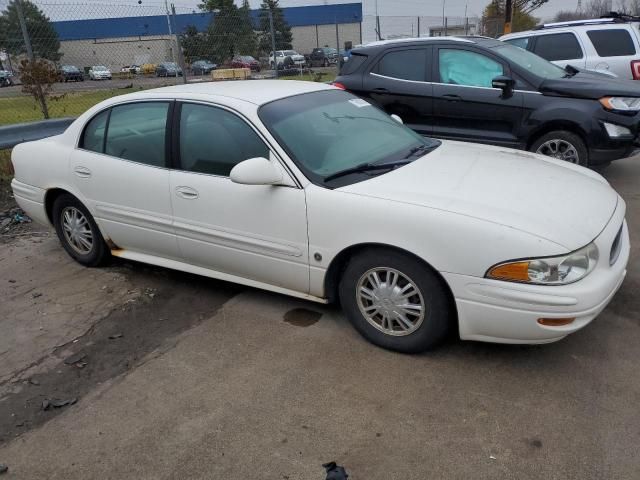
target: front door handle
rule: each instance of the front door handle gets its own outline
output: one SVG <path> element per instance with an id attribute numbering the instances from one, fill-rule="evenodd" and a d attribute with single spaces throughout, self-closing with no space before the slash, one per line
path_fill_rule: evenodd
<path id="1" fill-rule="evenodd" d="M 193 199 L 197 199 L 199 196 L 198 191 L 190 187 L 184 186 L 179 186 L 177 187 L 176 188 L 176 194 L 180 197 L 186 199 L 192 200 Z"/>
<path id="2" fill-rule="evenodd" d="M 454 102 L 462 101 L 462 97 L 458 96 L 460 95 L 450 94 L 446 94 L 442 96 L 443 99 L 447 101 Z"/>
<path id="3" fill-rule="evenodd" d="M 379 88 L 375 88 L 374 87 L 373 92 L 378 93 L 389 93 L 389 90 L 387 88 L 383 88 L 381 87 Z"/>
<path id="4" fill-rule="evenodd" d="M 76 166 L 74 169 L 74 173 L 78 176 L 82 178 L 87 178 L 91 177 L 91 171 L 89 168 L 82 166 Z"/>

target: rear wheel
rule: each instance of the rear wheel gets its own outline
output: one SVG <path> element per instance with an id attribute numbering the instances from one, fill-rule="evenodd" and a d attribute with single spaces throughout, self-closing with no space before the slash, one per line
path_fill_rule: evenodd
<path id="1" fill-rule="evenodd" d="M 92 216 L 83 204 L 70 194 L 63 194 L 56 199 L 53 206 L 53 221 L 57 235 L 68 254 L 75 260 L 84 266 L 93 267 L 98 266 L 106 261 L 110 257 L 110 252 Z"/>
<path id="2" fill-rule="evenodd" d="M 353 326 L 369 341 L 383 348 L 408 353 L 417 353 L 435 347 L 444 340 L 453 321 L 453 314 L 449 294 L 441 279 L 428 267 L 409 255 L 384 249 L 369 249 L 354 256 L 347 266 L 341 280 L 339 290 L 342 307 Z"/>
<path id="3" fill-rule="evenodd" d="M 583 140 L 577 134 L 567 131 L 559 130 L 547 133 L 536 140 L 530 147 L 530 151 L 583 166 L 588 166 L 588 150 Z"/>

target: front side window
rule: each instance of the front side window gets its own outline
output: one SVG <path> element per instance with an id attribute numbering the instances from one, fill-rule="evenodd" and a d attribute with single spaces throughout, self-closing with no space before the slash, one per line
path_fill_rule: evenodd
<path id="1" fill-rule="evenodd" d="M 235 165 L 247 159 L 258 157 L 269 158 L 269 149 L 252 128 L 242 119 L 236 115 L 219 108 L 195 104 L 182 104 L 180 118 L 179 144 L 181 169 L 189 172 L 209 174 L 221 176 L 228 176 Z"/>
<path id="2" fill-rule="evenodd" d="M 504 68 L 500 63 L 484 55 L 474 52 L 464 50 L 450 49 L 439 49 L 439 62 L 440 82 L 447 84 L 482 87 L 492 87 L 492 80 L 495 78 L 504 74 Z"/>
<path id="3" fill-rule="evenodd" d="M 633 41 L 628 31 L 623 29 L 606 29 L 604 30 L 591 30 L 587 32 L 589 38 L 597 52 L 598 56 L 603 57 L 630 56 L 636 54 L 636 49 Z"/>
<path id="4" fill-rule="evenodd" d="M 384 164 L 418 158 L 426 149 L 435 148 L 440 142 L 425 138 L 397 122 L 373 105 L 347 92 L 335 89 L 309 93 L 276 100 L 261 107 L 259 113 L 261 120 L 307 177 L 316 184 L 330 187 L 370 178 L 374 172 L 360 173 L 334 180 L 325 180 L 338 172 L 365 164 Z M 376 174 L 384 173 L 383 169 Z"/>
<path id="5" fill-rule="evenodd" d="M 578 59 L 582 59 L 584 55 L 577 39 L 573 33 L 560 33 L 556 34 L 542 35 L 537 37 L 534 49 L 534 53 L 549 61 L 556 61 Z"/>
<path id="6" fill-rule="evenodd" d="M 411 49 L 409 50 L 397 50 L 385 54 L 375 68 L 374 73 L 397 79 L 416 81 L 425 81 L 426 71 L 426 51 L 423 49 Z"/>
<path id="7" fill-rule="evenodd" d="M 165 142 L 169 102 L 143 102 L 116 106 L 112 108 L 108 124 L 105 153 L 112 156 L 153 166 L 166 167 Z"/>
<path id="8" fill-rule="evenodd" d="M 104 153 L 104 139 L 109 110 L 105 110 L 94 117 L 88 122 L 84 130 L 79 146 L 81 148 L 99 153 Z"/>

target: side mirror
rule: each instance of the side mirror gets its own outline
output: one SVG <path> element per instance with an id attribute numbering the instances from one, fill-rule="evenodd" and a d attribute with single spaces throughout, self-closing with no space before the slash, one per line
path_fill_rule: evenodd
<path id="1" fill-rule="evenodd" d="M 230 173 L 230 179 L 235 183 L 249 185 L 276 185 L 285 183 L 283 180 L 283 173 L 274 163 L 262 157 L 258 157 L 245 160 L 234 166 Z"/>
<path id="2" fill-rule="evenodd" d="M 401 117 L 395 114 L 390 114 L 391 118 L 398 122 L 398 123 L 403 124 L 403 121 Z"/>
<path id="3" fill-rule="evenodd" d="M 505 76 L 497 76 L 492 81 L 492 87 L 503 90 L 503 95 L 507 97 L 512 95 L 513 91 L 515 87 L 515 80 L 509 77 Z"/>

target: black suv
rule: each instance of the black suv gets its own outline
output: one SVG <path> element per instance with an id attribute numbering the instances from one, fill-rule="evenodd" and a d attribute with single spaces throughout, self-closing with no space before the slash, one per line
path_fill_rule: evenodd
<path id="1" fill-rule="evenodd" d="M 433 37 L 375 42 L 354 50 L 333 84 L 370 100 L 391 114 L 398 114 L 409 127 L 424 135 L 441 138 L 483 143 L 528 150 L 584 165 L 594 165 L 629 156 L 639 144 L 638 139 L 640 116 L 640 84 L 570 67 L 563 69 L 523 49 L 492 39 L 481 37 Z"/>
<path id="2" fill-rule="evenodd" d="M 339 55 L 337 50 L 333 48 L 329 47 L 320 47 L 314 49 L 308 56 L 306 60 L 310 67 L 330 66 L 332 64 L 337 64 Z"/>

